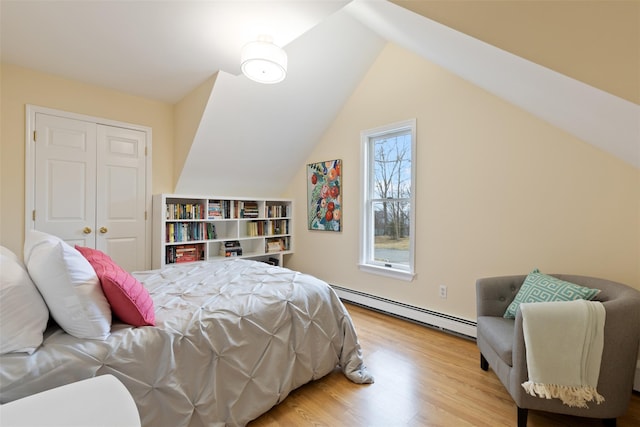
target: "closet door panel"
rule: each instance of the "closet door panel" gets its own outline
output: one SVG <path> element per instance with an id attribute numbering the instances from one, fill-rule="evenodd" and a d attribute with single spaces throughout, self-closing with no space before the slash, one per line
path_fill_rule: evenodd
<path id="1" fill-rule="evenodd" d="M 145 156 L 146 134 L 140 131 L 109 126 L 98 125 L 97 132 L 97 196 L 96 225 L 97 229 L 96 248 L 109 254 L 120 265 L 128 271 L 143 270 L 145 266 L 146 222 L 145 215 L 146 183 Z"/>
<path id="2" fill-rule="evenodd" d="M 42 114 L 36 114 L 35 194 L 35 229 L 59 236 L 69 243 L 95 247 L 95 195 L 96 153 L 95 149 L 96 125 L 84 121 Z"/>

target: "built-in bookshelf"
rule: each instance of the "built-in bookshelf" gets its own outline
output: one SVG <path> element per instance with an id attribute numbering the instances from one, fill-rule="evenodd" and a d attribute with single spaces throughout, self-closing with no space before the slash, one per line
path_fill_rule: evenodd
<path id="1" fill-rule="evenodd" d="M 187 196 L 172 194 L 158 194 L 153 196 L 153 268 L 160 268 L 168 264 L 240 257 L 254 259 L 274 264 L 283 265 L 283 255 L 293 252 L 292 219 L 292 201 L 288 199 L 232 198 L 210 196 Z"/>

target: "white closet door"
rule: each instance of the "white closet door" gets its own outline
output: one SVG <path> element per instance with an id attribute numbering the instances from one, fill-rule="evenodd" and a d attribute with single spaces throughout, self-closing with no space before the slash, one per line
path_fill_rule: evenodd
<path id="1" fill-rule="evenodd" d="M 34 118 L 35 140 L 33 146 L 34 157 L 33 184 L 33 228 L 58 236 L 73 246 L 78 245 L 99 249 L 111 256 L 115 262 L 128 271 L 143 270 L 147 268 L 147 232 L 146 209 L 148 192 L 145 149 L 148 135 L 145 131 L 116 126 L 99 124 L 88 120 L 36 112 Z"/>
<path id="2" fill-rule="evenodd" d="M 145 132 L 111 126 L 97 125 L 97 175 L 96 187 L 97 193 L 96 208 L 96 248 L 110 255 L 118 265 L 129 271 L 141 270 L 145 269 L 145 195 L 146 187 L 145 156 L 146 136 Z"/>
<path id="3" fill-rule="evenodd" d="M 95 197 L 96 165 L 96 124 L 88 122 L 43 114 L 36 114 L 35 167 L 35 198 L 34 202 L 35 214 L 35 229 L 58 236 L 72 245 L 95 247 L 95 231 L 96 201 Z"/>

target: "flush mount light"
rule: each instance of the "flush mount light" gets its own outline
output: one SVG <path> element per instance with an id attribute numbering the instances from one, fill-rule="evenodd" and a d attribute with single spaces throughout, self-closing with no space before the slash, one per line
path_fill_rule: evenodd
<path id="1" fill-rule="evenodd" d="M 251 42 L 245 45 L 242 50 L 241 57 L 241 68 L 243 73 L 250 79 L 260 83 L 271 84 L 281 82 L 286 77 L 287 65 L 287 54 L 283 49 L 273 44 L 271 36 L 260 36 L 257 41 Z"/>

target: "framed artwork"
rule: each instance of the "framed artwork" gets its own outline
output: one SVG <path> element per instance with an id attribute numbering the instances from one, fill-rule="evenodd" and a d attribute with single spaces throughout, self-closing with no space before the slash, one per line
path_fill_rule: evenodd
<path id="1" fill-rule="evenodd" d="M 339 159 L 335 160 L 307 164 L 307 191 L 308 213 L 307 221 L 309 230 L 338 231 L 342 231 L 341 184 L 342 161 Z"/>

